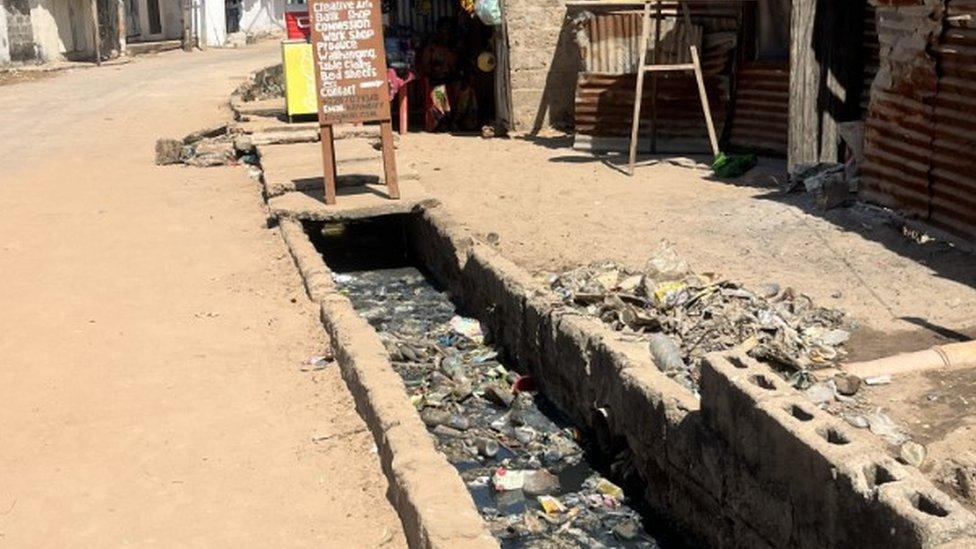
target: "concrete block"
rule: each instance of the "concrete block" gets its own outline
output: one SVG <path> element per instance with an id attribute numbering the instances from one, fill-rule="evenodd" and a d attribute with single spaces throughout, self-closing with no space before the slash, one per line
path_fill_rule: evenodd
<path id="1" fill-rule="evenodd" d="M 839 545 L 848 546 L 868 545 L 882 541 L 887 545 L 889 540 L 898 529 L 892 530 L 892 521 L 888 512 L 881 512 L 882 504 L 878 501 L 879 489 L 887 484 L 919 477 L 919 472 L 906 468 L 889 456 L 882 454 L 867 454 L 849 459 L 839 467 L 837 481 L 837 503 L 839 515 L 844 520 L 838 520 L 833 541 Z"/>
<path id="2" fill-rule="evenodd" d="M 702 412 L 705 424 L 723 438 L 733 451 L 745 458 L 748 463 L 755 464 L 762 449 L 758 445 L 759 436 L 756 425 L 757 405 L 763 401 L 787 395 L 789 387 L 772 370 L 743 354 L 725 354 L 713 353 L 705 356 L 702 366 L 700 388 Z"/>
<path id="3" fill-rule="evenodd" d="M 675 519 L 676 528 L 684 532 L 694 532 L 695 542 L 692 546 L 711 547 L 723 547 L 733 540 L 733 525 L 726 519 L 728 512 L 722 501 L 701 486 L 693 476 L 685 475 L 682 471 L 671 468 L 668 471 L 669 480 L 667 484 L 668 492 L 666 512 Z"/>
<path id="4" fill-rule="evenodd" d="M 459 299 L 462 294 L 462 270 L 467 259 L 468 250 L 473 244 L 473 239 L 463 231 L 462 227 L 452 220 L 440 207 L 425 208 L 420 214 L 410 216 L 406 225 L 408 236 L 408 243 L 414 256 L 441 284 L 450 296 Z"/>
<path id="5" fill-rule="evenodd" d="M 881 509 L 880 513 L 890 521 L 889 528 L 890 538 L 878 544 L 889 548 L 908 547 L 933 547 L 976 532 L 976 517 L 961 505 L 920 477 L 882 484 L 878 489 L 878 499 Z"/>
<path id="6" fill-rule="evenodd" d="M 391 457 L 389 466 L 393 473 L 391 489 L 395 506 L 398 510 L 411 546 L 435 548 L 497 548 L 498 544 L 485 528 L 482 519 L 475 509 L 468 492 L 453 468 L 442 459 L 430 459 L 431 455 L 438 455 L 425 431 L 421 436 L 413 430 L 398 427 L 386 433 L 384 440 Z"/>
<path id="7" fill-rule="evenodd" d="M 468 256 L 463 273 L 463 288 L 465 309 L 472 313 L 479 313 L 479 318 L 492 340 L 509 349 L 515 348 L 521 338 L 524 303 L 523 297 L 532 284 L 532 280 L 527 273 L 486 246 L 475 244 L 468 249 Z"/>
<path id="8" fill-rule="evenodd" d="M 702 425 L 702 417 L 700 413 L 686 413 L 679 423 L 667 422 L 666 445 L 666 455 L 669 466 L 675 471 L 694 479 L 697 485 L 712 498 L 721 500 L 726 473 L 726 468 L 730 466 L 725 456 L 728 452 L 728 448 Z"/>
<path id="9" fill-rule="evenodd" d="M 525 298 L 522 323 L 522 333 L 516 353 L 520 364 L 541 380 L 541 363 L 545 361 L 548 354 L 547 350 L 544 346 L 549 339 L 548 334 L 552 334 L 552 322 L 550 314 L 552 309 L 552 302 L 544 297 L 530 295 Z"/>
<path id="10" fill-rule="evenodd" d="M 735 460 L 730 460 L 726 472 L 726 483 L 723 499 L 724 506 L 740 520 L 734 521 L 739 524 L 747 524 L 751 539 L 760 539 L 767 545 L 775 547 L 789 547 L 794 528 L 794 509 L 784 488 L 777 485 L 758 481 L 751 471 Z"/>
<path id="11" fill-rule="evenodd" d="M 545 68 L 517 68 L 513 67 L 511 74 L 511 84 L 513 90 L 543 90 L 547 84 L 549 73 Z"/>
<path id="12" fill-rule="evenodd" d="M 584 328 L 586 322 L 579 317 L 572 315 L 559 315 L 552 318 L 551 330 L 544 345 L 548 353 L 542 366 L 541 371 L 549 397 L 576 421 L 584 425 L 589 425 L 593 419 L 592 415 L 595 410 L 593 397 L 590 385 L 590 335 Z"/>
<path id="13" fill-rule="evenodd" d="M 845 491 L 842 483 L 837 482 L 841 466 L 853 459 L 880 455 L 879 449 L 866 437 L 842 421 L 815 408 L 798 395 L 792 395 L 782 398 L 766 400 L 758 405 L 759 413 L 755 417 L 756 442 L 762 450 L 757 455 L 758 460 L 754 470 L 759 481 L 783 486 L 795 509 L 794 534 L 793 543 L 805 547 L 830 546 L 834 544 L 838 521 L 844 520 L 841 502 L 847 502 L 858 494 Z"/>

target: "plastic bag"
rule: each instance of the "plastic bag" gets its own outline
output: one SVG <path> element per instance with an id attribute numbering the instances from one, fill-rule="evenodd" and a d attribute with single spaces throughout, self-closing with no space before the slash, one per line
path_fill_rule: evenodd
<path id="1" fill-rule="evenodd" d="M 501 24 L 502 20 L 500 0 L 476 0 L 475 13 L 484 24 L 490 26 L 495 26 Z"/>

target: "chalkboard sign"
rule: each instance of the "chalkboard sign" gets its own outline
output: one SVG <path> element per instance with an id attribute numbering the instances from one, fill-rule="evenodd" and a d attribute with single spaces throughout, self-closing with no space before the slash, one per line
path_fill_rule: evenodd
<path id="1" fill-rule="evenodd" d="M 309 7 L 311 30 L 311 42 L 314 56 L 318 103 L 318 116 L 321 125 L 390 120 L 389 93 L 386 76 L 386 63 L 382 27 L 380 0 L 311 0 Z"/>

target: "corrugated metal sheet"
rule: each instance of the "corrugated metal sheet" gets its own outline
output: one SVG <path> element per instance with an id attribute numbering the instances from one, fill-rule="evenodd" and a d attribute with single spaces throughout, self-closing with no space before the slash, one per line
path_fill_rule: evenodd
<path id="1" fill-rule="evenodd" d="M 582 70 L 587 73 L 618 74 L 636 73 L 639 59 L 642 13 L 612 13 L 593 16 L 583 30 L 586 34 L 586 39 L 581 48 Z M 702 27 L 694 24 L 690 32 L 684 24 L 678 25 L 674 18 L 660 20 L 660 33 L 661 41 L 656 60 L 662 63 L 690 63 L 690 53 L 686 45 L 690 43 L 696 45 L 701 52 L 702 36 Z M 646 57 L 648 63 L 655 59 L 653 37 L 650 41 Z"/>
<path id="2" fill-rule="evenodd" d="M 976 146 L 976 0 L 951 0 L 947 2 L 946 25 L 940 44 L 936 51 L 940 73 L 937 93 L 934 104 L 934 129 L 931 174 L 931 197 L 930 222 L 941 229 L 972 240 L 976 240 L 976 157 L 972 152 Z"/>
<path id="3" fill-rule="evenodd" d="M 611 11 L 590 16 L 578 30 L 577 39 L 583 58 L 583 66 L 577 88 L 575 115 L 577 146 L 584 148 L 604 148 L 600 143 L 608 144 L 610 149 L 625 147 L 630 134 L 641 28 L 641 13 Z M 717 131 L 721 133 L 728 109 L 729 86 L 727 74 L 736 45 L 736 19 L 727 7 L 721 10 L 707 6 L 697 6 L 692 10 L 693 28 L 691 33 L 685 34 L 685 26 L 670 18 L 662 22 L 662 62 L 686 62 L 690 60 L 686 48 L 677 48 L 676 44 L 687 44 L 689 34 L 693 43 L 700 44 L 703 71 Z M 707 150 L 708 140 L 694 77 L 689 73 L 667 73 L 658 75 L 658 142 L 662 151 L 693 150 Z M 650 79 L 646 78 L 643 93 L 641 129 L 644 135 L 650 130 L 652 108 Z"/>
<path id="4" fill-rule="evenodd" d="M 631 127 L 636 75 L 614 75 L 582 74 L 578 82 L 576 108 L 576 134 L 605 139 L 607 143 L 617 143 L 607 138 L 629 138 Z M 696 84 L 692 77 L 662 75 L 659 80 L 657 100 L 658 114 L 658 139 L 661 150 L 708 150 L 708 140 Z M 719 76 L 708 76 L 705 80 L 717 133 L 724 127 L 728 93 L 726 86 L 727 80 Z M 648 85 L 643 89 L 642 104 L 641 134 L 646 137 L 651 129 L 652 88 Z M 591 139 L 587 142 L 596 143 L 600 139 Z"/>
<path id="5" fill-rule="evenodd" d="M 744 63 L 739 66 L 736 77 L 737 81 L 735 105 L 730 137 L 731 145 L 740 149 L 786 155 L 788 145 L 789 93 L 789 61 L 777 61 L 775 62 L 754 62 Z"/>
<path id="6" fill-rule="evenodd" d="M 457 0 L 397 0 L 395 14 L 396 20 L 395 24 L 411 28 L 416 36 L 426 36 L 435 32 L 438 20 L 444 17 L 453 19 L 459 10 L 459 4 Z"/>
<path id="7" fill-rule="evenodd" d="M 876 6 L 876 25 L 879 42 L 879 70 L 872 84 L 868 116 L 865 126 L 865 161 L 861 168 L 862 178 L 861 195 L 867 199 L 924 219 L 929 217 L 929 167 L 932 150 L 933 116 L 932 104 L 937 90 L 936 63 L 927 51 L 930 42 L 937 41 L 941 26 L 938 20 L 939 7 L 930 5 L 913 6 Z"/>
<path id="8" fill-rule="evenodd" d="M 926 12 L 917 7 L 877 7 L 877 24 L 880 46 L 880 70 L 873 84 L 865 135 L 865 162 L 862 168 L 864 197 L 928 221 L 939 228 L 971 241 L 976 241 L 976 158 L 971 152 L 976 143 L 976 0 L 950 0 L 943 5 L 931 7 Z"/>
<path id="9" fill-rule="evenodd" d="M 860 106 L 863 119 L 867 116 L 871 85 L 879 69 L 880 61 L 880 47 L 876 23 L 876 9 L 866 1 L 862 42 L 863 76 L 863 83 Z"/>

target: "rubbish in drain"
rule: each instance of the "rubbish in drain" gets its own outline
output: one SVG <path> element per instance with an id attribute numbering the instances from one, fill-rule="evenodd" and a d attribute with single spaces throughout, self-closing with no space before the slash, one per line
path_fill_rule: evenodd
<path id="1" fill-rule="evenodd" d="M 816 306 L 809 297 L 774 283 L 763 284 L 755 292 L 711 273 L 693 273 L 667 242 L 662 242 L 659 251 L 649 259 L 643 271 L 630 270 L 612 262 L 601 262 L 549 276 L 548 283 L 567 306 L 598 318 L 617 331 L 627 332 L 646 340 L 659 368 L 693 391 L 697 390 L 700 363 L 706 353 L 737 348 L 794 374 L 790 382 L 804 390 L 810 385 L 807 371 L 835 365 L 846 356 L 843 346 L 849 336 L 842 311 Z"/>
<path id="2" fill-rule="evenodd" d="M 501 362 L 497 351 L 484 344 L 486 337 L 477 321 L 456 315 L 452 302 L 432 287 L 420 272 L 413 267 L 344 273 L 333 277 L 338 286 L 379 333 L 422 418 L 435 437 L 439 448 L 456 467 L 493 534 L 509 547 L 625 546 L 630 547 L 659 547 L 658 542 L 643 530 L 641 515 L 628 504 L 621 488 L 591 468 L 584 456 L 584 441 L 579 431 L 566 422 L 542 395 L 534 394 L 532 379 L 511 370 Z"/>

